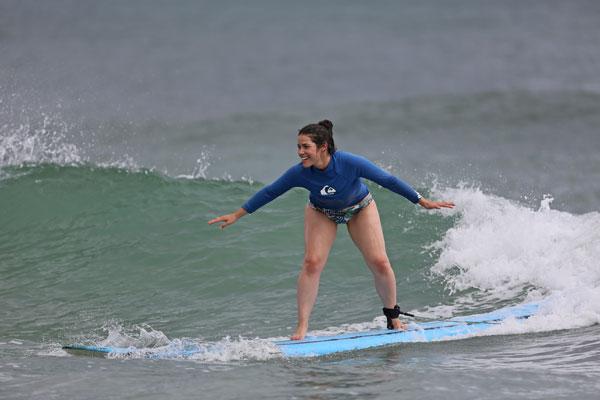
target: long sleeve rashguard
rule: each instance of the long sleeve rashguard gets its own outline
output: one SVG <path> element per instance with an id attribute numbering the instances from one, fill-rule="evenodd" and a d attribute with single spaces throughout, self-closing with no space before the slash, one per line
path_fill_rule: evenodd
<path id="1" fill-rule="evenodd" d="M 321 208 L 338 210 L 354 205 L 364 198 L 369 192 L 367 187 L 361 178 L 370 180 L 406 198 L 416 204 L 421 197 L 411 186 L 382 169 L 367 159 L 348 152 L 335 151 L 325 171 L 312 167 L 304 168 L 301 163 L 294 165 L 275 181 L 264 187 L 251 197 L 242 207 L 250 214 L 294 187 L 304 187 L 310 192 L 309 200 L 316 206 Z"/>

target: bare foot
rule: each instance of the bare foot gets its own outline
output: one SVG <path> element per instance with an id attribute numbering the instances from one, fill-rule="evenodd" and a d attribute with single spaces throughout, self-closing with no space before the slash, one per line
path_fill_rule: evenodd
<path id="1" fill-rule="evenodd" d="M 307 325 L 301 325 L 299 324 L 296 329 L 295 333 L 291 336 L 291 340 L 301 340 L 305 337 L 308 327 Z"/>
<path id="2" fill-rule="evenodd" d="M 400 319 L 395 318 L 397 319 L 392 319 L 392 324 L 395 330 L 406 330 L 408 327 L 408 325 L 400 320 Z"/>

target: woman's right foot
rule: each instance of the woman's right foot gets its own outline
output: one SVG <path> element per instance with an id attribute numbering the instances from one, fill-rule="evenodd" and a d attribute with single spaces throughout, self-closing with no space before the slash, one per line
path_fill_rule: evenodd
<path id="1" fill-rule="evenodd" d="M 299 324 L 296 329 L 295 333 L 291 336 L 291 340 L 300 340 L 304 339 L 305 336 L 308 328 L 308 325 L 301 325 Z"/>

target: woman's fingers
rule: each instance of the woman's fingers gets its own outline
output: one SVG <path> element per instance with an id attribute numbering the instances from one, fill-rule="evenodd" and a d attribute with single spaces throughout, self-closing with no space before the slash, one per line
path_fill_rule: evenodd
<path id="1" fill-rule="evenodd" d="M 432 208 L 438 209 L 443 208 L 452 208 L 455 206 L 454 203 L 450 202 L 433 202 L 432 204 Z"/>
<path id="2" fill-rule="evenodd" d="M 212 224 L 220 222 L 225 222 L 219 226 L 222 229 L 234 223 L 237 219 L 234 215 L 230 214 L 226 215 L 225 215 L 215 218 L 207 223 L 212 225 Z"/>
<path id="3" fill-rule="evenodd" d="M 452 202 L 441 202 L 439 203 L 440 207 L 448 208 L 452 208 L 456 205 Z"/>
<path id="4" fill-rule="evenodd" d="M 208 220 L 208 224 L 212 225 L 212 224 L 223 221 L 225 217 L 226 216 L 222 216 L 215 218 L 209 221 Z"/>
<path id="5" fill-rule="evenodd" d="M 441 201 L 439 202 L 426 200 L 419 203 L 424 207 L 428 209 L 452 208 L 456 205 L 452 202 Z"/>
<path id="6" fill-rule="evenodd" d="M 232 224 L 237 221 L 237 218 L 235 216 L 231 215 L 226 217 L 229 217 L 224 220 L 225 223 L 220 226 L 221 229 L 223 229 L 228 226 Z"/>

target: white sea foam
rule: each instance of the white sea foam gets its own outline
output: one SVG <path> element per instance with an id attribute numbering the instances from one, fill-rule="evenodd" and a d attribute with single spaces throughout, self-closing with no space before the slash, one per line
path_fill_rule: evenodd
<path id="1" fill-rule="evenodd" d="M 308 336 L 326 336 L 337 335 L 347 333 L 358 332 L 362 332 L 370 330 L 375 330 L 382 329 L 386 328 L 386 318 L 383 316 L 378 316 L 371 321 L 354 323 L 348 324 L 343 324 L 339 326 L 328 327 L 323 329 L 308 332 Z"/>
<path id="2" fill-rule="evenodd" d="M 193 360 L 203 361 L 222 362 L 236 360 L 264 360 L 274 358 L 281 357 L 281 353 L 271 340 L 255 338 L 252 339 L 240 337 L 233 339 L 228 336 L 218 341 L 210 343 L 198 343 L 198 346 L 206 351 L 197 353 L 190 357 Z"/>
<path id="3" fill-rule="evenodd" d="M 71 127 L 60 118 L 46 114 L 41 114 L 39 118 L 15 125 L 8 124 L 0 125 L 0 167 L 20 165 L 28 163 L 54 163 L 63 165 L 79 163 L 84 161 L 83 157 L 79 148 L 67 140 L 67 135 Z"/>
<path id="4" fill-rule="evenodd" d="M 138 325 L 128 328 L 116 322 L 112 321 L 103 327 L 103 330 L 107 333 L 107 337 L 97 344 L 99 346 L 122 347 L 135 347 L 139 348 L 152 347 L 157 347 L 166 345 L 170 342 L 166 335 L 162 332 L 154 329 L 147 325 Z"/>
<path id="5" fill-rule="evenodd" d="M 432 247 L 440 252 L 438 261 L 431 269 L 433 273 L 444 278 L 449 290 L 459 295 L 457 302 L 474 306 L 474 301 L 507 302 L 546 299 L 538 315 L 528 320 L 525 324 L 509 320 L 491 333 L 512 333 L 580 327 L 600 323 L 600 212 L 577 215 L 551 209 L 552 197 L 545 196 L 537 210 L 529 208 L 512 201 L 471 188 L 440 190 L 435 196 L 454 200 L 457 206 L 454 210 L 445 210 L 445 214 L 455 214 L 458 218 L 457 223 Z M 472 289 L 479 294 L 474 297 Z M 470 293 L 462 295 L 463 291 Z"/>
<path id="6" fill-rule="evenodd" d="M 213 363 L 249 360 L 264 360 L 282 356 L 281 353 L 273 343 L 274 338 L 267 339 L 239 337 L 235 338 L 227 337 L 214 341 L 207 341 L 201 338 L 179 338 L 169 339 L 163 332 L 154 329 L 147 325 L 127 327 L 115 322 L 110 322 L 102 328 L 107 334 L 105 339 L 93 343 L 98 346 L 128 349 L 124 352 L 117 352 L 109 354 L 109 358 L 123 358 L 130 359 L 143 358 L 182 359 Z"/>

